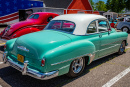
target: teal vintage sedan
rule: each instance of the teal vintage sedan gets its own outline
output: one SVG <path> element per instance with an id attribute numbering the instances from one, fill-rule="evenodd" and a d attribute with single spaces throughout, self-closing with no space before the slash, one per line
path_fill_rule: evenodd
<path id="1" fill-rule="evenodd" d="M 109 24 L 109 21 L 104 17 L 99 15 L 89 14 L 66 14 L 68 15 L 63 15 L 56 17 L 50 21 L 43 31 L 36 32 L 21 36 L 21 37 L 10 40 L 6 42 L 6 46 L 5 51 L 3 55 L 3 59 L 4 63 L 8 63 L 9 65 L 22 72 L 23 75 L 28 75 L 38 79 L 45 80 L 53 78 L 61 75 L 66 74 L 70 77 L 75 77 L 81 74 L 83 71 L 86 65 L 90 64 L 91 62 L 100 58 L 116 52 L 120 54 L 124 54 L 123 53 L 127 44 L 127 40 L 128 34 L 125 32 L 116 32 L 115 29 L 111 28 Z M 100 24 L 105 22 L 105 25 Z"/>

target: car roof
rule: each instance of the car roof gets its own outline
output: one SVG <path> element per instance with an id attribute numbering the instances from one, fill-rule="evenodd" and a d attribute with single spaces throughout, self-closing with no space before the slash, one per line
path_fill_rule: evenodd
<path id="1" fill-rule="evenodd" d="M 52 13 L 50 12 L 36 12 L 34 13 L 32 14 L 41 14 Z"/>
<path id="2" fill-rule="evenodd" d="M 94 14 L 65 14 L 67 15 L 62 15 L 58 16 L 51 20 L 65 20 L 73 22 L 76 24 L 75 30 L 74 30 L 73 34 L 80 35 L 85 35 L 86 34 L 86 30 L 89 24 L 93 21 L 99 19 L 106 19 L 107 21 L 107 18 L 103 16 Z"/>

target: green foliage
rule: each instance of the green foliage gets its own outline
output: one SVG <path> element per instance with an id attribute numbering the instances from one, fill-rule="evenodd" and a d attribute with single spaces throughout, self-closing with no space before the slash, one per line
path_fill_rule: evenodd
<path id="1" fill-rule="evenodd" d="M 130 0 L 125 0 L 125 8 L 129 10 L 130 10 Z"/>
<path id="2" fill-rule="evenodd" d="M 96 4 L 92 1 L 94 0 L 89 0 L 91 5 L 94 11 L 95 7 L 93 6 Z"/>
<path id="3" fill-rule="evenodd" d="M 104 1 L 100 1 L 96 3 L 93 2 L 93 0 L 89 0 L 94 11 L 96 10 L 99 11 L 107 11 L 106 6 Z"/>
<path id="4" fill-rule="evenodd" d="M 107 11 L 105 2 L 104 1 L 100 1 L 96 3 L 96 10 L 101 11 Z"/>
<path id="5" fill-rule="evenodd" d="M 119 13 L 120 12 L 125 8 L 129 9 L 130 11 L 130 0 L 107 0 L 106 7 L 107 9 L 112 11 L 115 12 Z"/>
<path id="6" fill-rule="evenodd" d="M 121 11 L 125 8 L 129 10 L 130 10 L 130 0 L 107 0 L 106 4 L 104 1 L 100 1 L 100 0 L 96 3 L 93 2 L 93 0 L 89 0 L 91 4 L 91 7 L 92 5 L 94 12 L 95 10 L 100 11 L 106 11 L 110 10 L 114 12 L 118 12 L 116 13 L 123 12 Z"/>
<path id="7" fill-rule="evenodd" d="M 106 8 L 108 11 L 111 7 L 111 0 L 107 0 L 106 4 Z"/>

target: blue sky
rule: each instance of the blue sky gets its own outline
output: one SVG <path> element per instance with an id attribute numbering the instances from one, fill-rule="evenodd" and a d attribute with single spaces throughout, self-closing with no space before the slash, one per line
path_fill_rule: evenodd
<path id="1" fill-rule="evenodd" d="M 106 4 L 107 0 L 93 0 L 94 2 L 103 1 L 104 1 Z"/>

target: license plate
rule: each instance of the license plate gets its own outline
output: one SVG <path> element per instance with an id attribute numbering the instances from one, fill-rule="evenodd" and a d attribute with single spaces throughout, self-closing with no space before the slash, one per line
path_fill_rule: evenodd
<path id="1" fill-rule="evenodd" d="M 24 56 L 23 56 L 19 54 L 17 56 L 17 60 L 23 63 L 24 61 Z"/>

